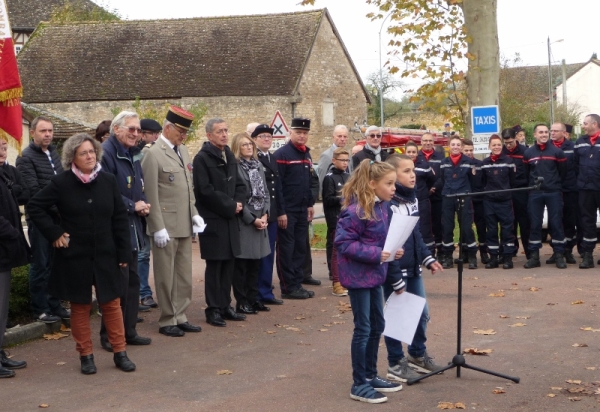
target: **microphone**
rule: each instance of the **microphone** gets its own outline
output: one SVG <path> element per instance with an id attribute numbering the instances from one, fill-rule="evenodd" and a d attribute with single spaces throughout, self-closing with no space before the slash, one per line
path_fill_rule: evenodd
<path id="1" fill-rule="evenodd" d="M 535 185 L 536 189 L 540 189 L 541 186 L 544 181 L 544 178 L 542 177 L 536 177 L 534 183 L 534 187 Z"/>

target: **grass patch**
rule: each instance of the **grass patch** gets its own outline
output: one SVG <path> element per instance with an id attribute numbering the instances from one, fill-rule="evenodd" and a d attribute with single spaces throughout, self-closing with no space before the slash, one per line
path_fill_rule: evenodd
<path id="1" fill-rule="evenodd" d="M 312 223 L 312 230 L 314 233 L 310 243 L 312 248 L 317 249 L 325 249 L 326 245 L 327 225 L 324 223 Z"/>

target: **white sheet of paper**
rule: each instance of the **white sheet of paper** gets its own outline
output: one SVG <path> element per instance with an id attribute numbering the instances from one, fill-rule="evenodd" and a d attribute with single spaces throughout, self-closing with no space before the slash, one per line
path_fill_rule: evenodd
<path id="1" fill-rule="evenodd" d="M 400 294 L 392 293 L 389 298 L 384 309 L 385 328 L 383 334 L 387 336 L 411 345 L 421 316 L 427 299 L 407 292 Z"/>
<path id="2" fill-rule="evenodd" d="M 394 260 L 396 252 L 402 247 L 411 234 L 419 219 L 417 216 L 409 216 L 398 213 L 393 213 L 390 225 L 383 250 L 390 252 L 390 256 L 385 262 L 390 262 Z"/>

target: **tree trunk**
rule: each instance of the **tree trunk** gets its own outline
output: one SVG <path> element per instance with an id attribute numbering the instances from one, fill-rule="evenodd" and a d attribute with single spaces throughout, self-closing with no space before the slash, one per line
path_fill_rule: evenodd
<path id="1" fill-rule="evenodd" d="M 467 138 L 472 136 L 470 113 L 470 108 L 474 106 L 499 105 L 499 74 L 500 70 L 499 57 L 499 49 L 497 25 L 497 0 L 463 0 L 462 6 L 467 30 L 471 40 L 468 45 L 469 56 L 474 56 L 468 60 L 467 87 L 467 93 L 468 107 L 466 124 Z"/>

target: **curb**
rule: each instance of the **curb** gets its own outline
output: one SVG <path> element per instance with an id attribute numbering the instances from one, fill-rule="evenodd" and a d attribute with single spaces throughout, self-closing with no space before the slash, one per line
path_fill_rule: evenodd
<path id="1" fill-rule="evenodd" d="M 47 324 L 40 322 L 34 322 L 29 324 L 12 328 L 5 332 L 3 346 L 12 346 L 31 340 L 42 338 L 44 334 L 51 334 L 59 331 L 62 323 L 60 322 L 56 322 L 51 324 Z"/>

